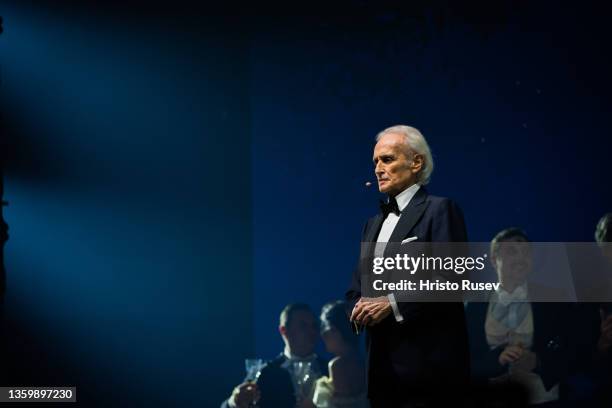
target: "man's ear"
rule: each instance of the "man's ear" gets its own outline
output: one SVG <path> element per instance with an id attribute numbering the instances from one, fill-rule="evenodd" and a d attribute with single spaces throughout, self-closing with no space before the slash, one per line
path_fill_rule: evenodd
<path id="1" fill-rule="evenodd" d="M 286 336 L 287 330 L 286 326 L 282 326 L 282 325 L 278 327 L 279 332 L 281 335 L 282 336 Z"/>
<path id="2" fill-rule="evenodd" d="M 412 172 L 415 173 L 419 172 L 422 169 L 423 165 L 423 157 L 419 154 L 415 154 L 412 159 L 411 168 Z"/>
<path id="3" fill-rule="evenodd" d="M 497 269 L 496 266 L 496 256 L 494 252 L 492 252 L 490 257 L 489 258 L 491 264 L 495 270 Z"/>

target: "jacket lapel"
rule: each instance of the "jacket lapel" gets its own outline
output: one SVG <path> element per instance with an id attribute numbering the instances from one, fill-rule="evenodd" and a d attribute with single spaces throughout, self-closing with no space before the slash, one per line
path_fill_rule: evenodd
<path id="1" fill-rule="evenodd" d="M 364 242 L 376 242 L 379 231 L 380 231 L 383 220 L 382 214 L 377 214 L 372 220 L 366 233 L 364 238 Z"/>
<path id="2" fill-rule="evenodd" d="M 403 211 L 394 230 L 389 238 L 389 242 L 401 242 L 420 219 L 428 205 L 426 199 L 428 194 L 424 187 L 420 187 L 415 195 Z"/>

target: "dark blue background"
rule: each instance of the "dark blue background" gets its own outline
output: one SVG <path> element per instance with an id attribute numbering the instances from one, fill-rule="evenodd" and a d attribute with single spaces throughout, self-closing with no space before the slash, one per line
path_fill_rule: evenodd
<path id="1" fill-rule="evenodd" d="M 244 373 L 243 356 L 253 354 L 251 306 L 251 167 L 246 44 L 244 38 L 227 35 L 212 18 L 196 20 L 181 12 L 166 16 L 159 10 L 144 10 L 142 14 L 96 7 L 31 7 L 3 2 L 4 32 L 0 38 L 3 83 L 2 102 L 7 138 L 2 145 L 5 159 L 4 197 L 10 204 L 3 211 L 11 233 L 5 248 L 7 290 L 4 304 L 5 324 L 2 368 L 10 385 L 77 385 L 77 399 L 85 406 L 214 406 Z"/>
<path id="2" fill-rule="evenodd" d="M 272 358 L 283 346 L 277 330 L 279 310 L 288 302 L 305 301 L 318 310 L 324 302 L 342 297 L 358 252 L 360 231 L 366 219 L 377 211 L 378 192 L 363 185 L 374 178 L 371 157 L 375 133 L 398 122 L 418 127 L 429 140 L 436 164 L 429 192 L 455 199 L 463 209 L 472 241 L 488 241 L 498 230 L 510 226 L 522 226 L 534 241 L 591 241 L 597 218 L 611 209 L 609 103 L 611 87 L 607 22 L 595 6 L 567 9 L 554 3 L 503 2 L 498 8 L 458 8 L 449 2 L 414 3 L 414 9 L 398 9 L 389 1 L 375 7 L 366 2 L 341 2 L 347 9 L 335 15 L 309 13 L 302 15 L 246 11 L 229 16 L 216 9 L 202 10 L 183 2 L 132 2 L 93 7 L 73 2 L 47 7 L 26 2 L 0 2 L 5 31 L 0 38 L 3 120 L 4 197 L 11 205 L 3 210 L 12 235 L 5 248 L 7 292 L 4 308 L 8 379 L 20 384 L 77 384 L 83 401 L 116 406 L 119 395 L 125 405 L 174 406 L 215 406 L 242 378 L 244 357 Z"/>
<path id="3" fill-rule="evenodd" d="M 409 124 L 420 129 L 430 144 L 436 166 L 428 192 L 449 197 L 458 202 L 464 211 L 470 241 L 488 241 L 500 230 L 513 225 L 523 228 L 534 241 L 592 241 L 597 220 L 612 208 L 612 191 L 610 187 L 610 82 L 605 28 L 588 7 L 577 10 L 531 6 L 508 14 L 507 21 L 490 27 L 466 23 L 458 17 L 439 31 L 429 19 L 419 24 L 392 14 L 375 15 L 348 30 L 344 27 L 321 25 L 314 29 L 279 29 L 256 38 L 252 50 L 252 91 L 255 314 L 256 351 L 266 357 L 278 352 L 283 344 L 276 332 L 277 314 L 285 303 L 299 299 L 317 307 L 344 294 L 358 253 L 360 233 L 366 219 L 376 213 L 378 197 L 375 186 L 367 190 L 365 180 L 375 180 L 371 160 L 375 134 L 394 124 Z"/>

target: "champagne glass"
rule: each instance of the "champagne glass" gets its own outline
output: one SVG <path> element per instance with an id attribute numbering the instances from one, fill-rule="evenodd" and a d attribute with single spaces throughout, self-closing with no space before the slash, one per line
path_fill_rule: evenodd
<path id="1" fill-rule="evenodd" d="M 265 365 L 264 359 L 245 359 L 245 363 L 246 375 L 245 382 L 247 382 L 255 384 L 261 374 L 261 372 Z M 254 401 L 248 405 L 252 407 L 257 407 L 257 401 Z"/>
<path id="2" fill-rule="evenodd" d="M 293 363 L 294 378 L 296 385 L 296 389 L 297 399 L 299 400 L 303 398 L 310 398 L 314 379 L 313 375 L 313 371 L 312 362 L 308 361 L 299 361 Z"/>
<path id="3" fill-rule="evenodd" d="M 251 382 L 256 383 L 261 373 L 261 371 L 265 365 L 264 361 L 261 359 L 245 359 L 246 378 L 245 379 L 246 382 Z"/>

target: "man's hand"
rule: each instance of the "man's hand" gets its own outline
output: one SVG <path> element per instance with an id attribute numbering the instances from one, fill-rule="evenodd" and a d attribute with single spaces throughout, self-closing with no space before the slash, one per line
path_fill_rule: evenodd
<path id="1" fill-rule="evenodd" d="M 392 312 L 392 308 L 387 297 L 383 296 L 384 297 L 370 298 L 360 298 L 353 309 L 350 320 L 358 324 L 366 326 L 372 326 L 380 322 Z"/>
<path id="2" fill-rule="evenodd" d="M 606 316 L 601 310 L 601 316 L 600 335 L 597 347 L 599 352 L 606 353 L 610 351 L 612 347 L 612 314 Z"/>
<path id="3" fill-rule="evenodd" d="M 235 387 L 229 400 L 229 406 L 233 408 L 248 408 L 250 404 L 256 401 L 260 398 L 260 393 L 255 383 L 245 382 Z"/>
<path id="4" fill-rule="evenodd" d="M 510 363 L 517 361 L 522 356 L 523 352 L 523 347 L 516 345 L 510 345 L 505 348 L 500 355 L 498 360 L 501 365 L 504 366 Z"/>
<path id="5" fill-rule="evenodd" d="M 523 349 L 521 356 L 515 361 L 511 365 L 511 370 L 514 371 L 514 370 L 526 372 L 531 372 L 536 368 L 537 364 L 537 356 L 533 351 Z"/>

